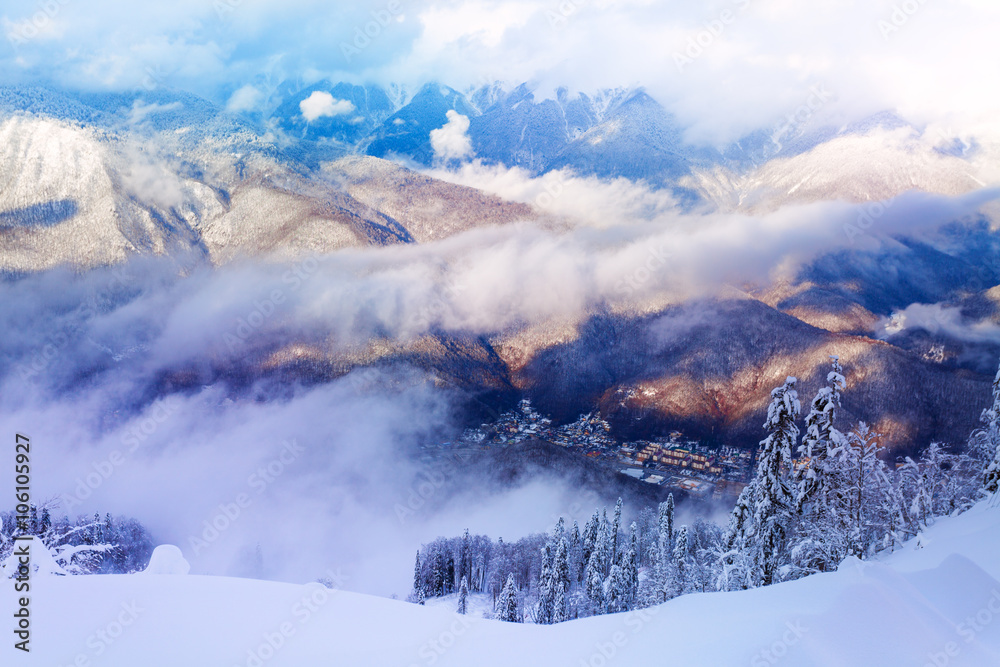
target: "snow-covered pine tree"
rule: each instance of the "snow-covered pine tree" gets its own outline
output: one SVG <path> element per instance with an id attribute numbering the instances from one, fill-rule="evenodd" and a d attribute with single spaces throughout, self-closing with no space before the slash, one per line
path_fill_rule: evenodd
<path id="1" fill-rule="evenodd" d="M 568 598 L 566 586 L 558 582 L 554 599 L 553 623 L 558 623 L 569 620 Z"/>
<path id="2" fill-rule="evenodd" d="M 605 579 L 610 573 L 610 567 L 614 563 L 615 559 L 612 548 L 611 523 L 608 519 L 606 508 L 603 508 L 602 515 L 595 550 L 600 551 L 601 561 L 605 568 L 602 574 Z"/>
<path id="3" fill-rule="evenodd" d="M 622 567 L 617 562 L 611 566 L 609 575 L 605 583 L 605 605 L 607 613 L 614 613 L 627 611 L 626 602 L 627 589 L 628 583 Z"/>
<path id="4" fill-rule="evenodd" d="M 659 601 L 666 601 L 667 595 L 668 581 L 671 569 L 670 556 L 673 550 L 674 534 L 674 498 L 672 492 L 665 501 L 659 504 L 658 511 L 657 560 L 654 575 L 656 587 L 659 592 Z"/>
<path id="5" fill-rule="evenodd" d="M 518 599 L 513 572 L 508 577 L 498 600 L 497 611 L 497 618 L 502 621 L 509 622 L 521 622 L 521 618 L 518 610 Z"/>
<path id="6" fill-rule="evenodd" d="M 983 475 L 983 489 L 986 493 L 995 494 L 1000 488 L 1000 447 L 998 447 L 995 455 L 992 461 L 988 463 Z"/>
<path id="7" fill-rule="evenodd" d="M 827 384 L 818 391 L 812 403 L 810 412 L 806 419 L 806 431 L 798 451 L 800 457 L 809 459 L 810 463 L 797 476 L 796 507 L 799 512 L 803 512 L 804 505 L 815 504 L 815 512 L 822 512 L 833 490 L 834 480 L 827 479 L 828 473 L 830 451 L 846 444 L 846 438 L 834 425 L 837 410 L 840 406 L 841 394 L 845 386 L 845 380 L 838 357 L 833 354 L 830 358 L 832 367 L 827 376 Z"/>
<path id="8" fill-rule="evenodd" d="M 623 504 L 621 496 L 617 500 L 614 513 L 614 518 L 611 530 L 611 534 L 610 555 L 613 560 L 617 560 L 618 556 L 618 536 L 621 528 L 622 508 Z"/>
<path id="9" fill-rule="evenodd" d="M 689 531 L 689 553 L 693 554 L 690 580 L 691 584 L 690 590 L 705 592 L 714 591 L 713 562 L 723 535 L 723 530 L 715 523 L 698 517 Z"/>
<path id="10" fill-rule="evenodd" d="M 582 560 L 582 539 L 577 521 L 574 521 L 569 540 L 569 552 L 570 574 L 572 580 L 578 583 L 582 581 L 583 573 L 586 564 Z"/>
<path id="11" fill-rule="evenodd" d="M 795 423 L 801 409 L 795 388 L 797 379 L 789 376 L 783 385 L 772 391 L 765 428 L 770 434 L 760 444 L 755 477 L 744 491 L 746 498 L 740 498 L 749 504 L 750 515 L 735 522 L 735 533 L 727 540 L 739 551 L 739 558 L 746 559 L 744 587 L 755 587 L 775 583 L 784 553 L 787 529 L 794 506 L 794 496 L 783 476 L 783 470 L 791 470 L 791 447 L 798 440 L 799 431 Z M 738 502 L 733 518 L 744 511 Z"/>
<path id="12" fill-rule="evenodd" d="M 675 546 L 672 555 L 673 575 L 673 585 L 672 598 L 688 592 L 688 582 L 689 578 L 688 567 L 689 563 L 688 546 L 688 529 L 686 525 L 682 525 L 678 530 Z"/>
<path id="13" fill-rule="evenodd" d="M 742 590 L 750 586 L 748 579 L 749 554 L 744 551 L 752 513 L 752 500 L 754 488 L 748 484 L 741 492 L 731 513 L 729 524 L 720 547 L 716 565 L 717 575 L 716 586 L 717 590 L 726 591 Z"/>
<path id="14" fill-rule="evenodd" d="M 790 567 L 786 576 L 793 578 L 832 569 L 847 555 L 844 541 L 845 521 L 843 502 L 842 456 L 849 454 L 847 437 L 834 426 L 837 410 L 840 406 L 840 392 L 844 389 L 845 381 L 838 357 L 831 356 L 832 367 L 827 376 L 827 384 L 817 392 L 806 420 L 806 431 L 798 450 L 799 456 L 809 461 L 796 475 L 796 493 L 795 504 L 799 519 L 789 540 Z"/>
<path id="15" fill-rule="evenodd" d="M 466 577 L 462 577 L 459 591 L 457 613 L 465 615 L 468 611 L 468 583 Z"/>
<path id="16" fill-rule="evenodd" d="M 1000 371 L 999 369 L 993 384 L 993 404 L 982 412 L 981 420 L 985 427 L 975 434 L 981 442 L 980 447 L 986 457 L 992 455 L 992 458 L 988 458 L 983 474 L 983 491 L 991 494 L 996 493 L 1000 487 Z"/>
<path id="17" fill-rule="evenodd" d="M 563 517 L 559 517 L 559 518 L 553 530 L 551 542 L 554 544 L 558 544 L 559 541 L 564 537 L 566 533 L 565 526 L 565 521 Z"/>
<path id="18" fill-rule="evenodd" d="M 596 547 L 592 553 L 586 569 L 585 577 L 586 593 L 596 613 L 602 613 L 605 601 L 604 594 L 604 564 L 601 560 L 601 551 Z"/>
<path id="19" fill-rule="evenodd" d="M 552 570 L 552 577 L 553 585 L 557 588 L 561 585 L 567 593 L 569 590 L 571 581 L 569 563 L 569 544 L 565 537 L 561 537 L 558 543 L 553 561 Z"/>
<path id="20" fill-rule="evenodd" d="M 471 542 L 468 527 L 464 531 L 459 547 L 459 552 L 456 565 L 456 576 L 459 580 L 464 577 L 468 579 L 471 573 L 470 552 Z"/>
<path id="21" fill-rule="evenodd" d="M 582 567 L 580 571 L 581 575 L 581 583 L 586 582 L 587 573 L 586 571 L 589 565 L 591 557 L 596 547 L 599 534 L 599 511 L 596 509 L 594 514 L 584 527 L 581 558 Z"/>
<path id="22" fill-rule="evenodd" d="M 636 607 L 638 600 L 639 577 L 638 554 L 638 539 L 636 525 L 633 521 L 630 530 L 630 539 L 626 550 L 623 555 L 621 564 L 623 579 L 623 590 L 622 601 L 625 610 L 630 610 Z"/>
<path id="23" fill-rule="evenodd" d="M 669 493 L 666 501 L 665 502 L 666 536 L 668 541 L 672 542 L 674 538 L 674 526 L 675 504 L 673 493 Z"/>
<path id="24" fill-rule="evenodd" d="M 418 604 L 424 605 L 426 597 L 421 567 L 420 554 L 419 549 L 416 554 L 414 569 L 414 579 L 413 583 L 414 593 L 414 597 Z"/>
<path id="25" fill-rule="evenodd" d="M 555 591 L 552 568 L 552 556 L 550 547 L 546 544 L 541 550 L 541 563 L 538 584 L 538 601 L 536 609 L 536 622 L 540 624 L 548 624 L 552 622 Z"/>

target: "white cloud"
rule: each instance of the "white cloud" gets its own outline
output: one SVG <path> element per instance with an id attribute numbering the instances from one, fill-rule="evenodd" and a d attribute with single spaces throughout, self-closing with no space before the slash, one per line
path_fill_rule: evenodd
<path id="1" fill-rule="evenodd" d="M 894 312 L 890 317 L 882 319 L 876 326 L 875 333 L 882 338 L 887 338 L 907 330 L 922 329 L 934 335 L 945 335 L 956 339 L 974 343 L 993 342 L 1000 342 L 1000 326 L 989 320 L 969 321 L 963 316 L 961 308 L 939 304 L 923 304 L 915 303 L 900 311 Z"/>
<path id="2" fill-rule="evenodd" d="M 502 165 L 486 165 L 477 159 L 453 170 L 441 169 L 426 170 L 426 173 L 438 179 L 471 187 L 496 195 L 504 199 L 533 205 L 542 213 L 555 216 L 563 216 L 583 224 L 602 228 L 645 221 L 652 221 L 677 212 L 675 200 L 668 190 L 657 190 L 625 178 L 607 179 L 578 176 L 568 169 L 554 170 L 535 177 L 525 170 L 517 167 L 508 168 Z"/>
<path id="3" fill-rule="evenodd" d="M 178 110 L 184 106 L 179 102 L 174 102 L 167 104 L 162 104 L 154 103 L 146 104 L 139 100 L 135 100 L 129 115 L 129 124 L 135 125 L 140 123 L 150 116 L 154 114 Z"/>
<path id="4" fill-rule="evenodd" d="M 240 88 L 234 92 L 227 102 L 226 109 L 231 112 L 236 112 L 251 111 L 256 110 L 263 99 L 263 93 L 258 89 L 251 85 L 247 85 Z"/>
<path id="5" fill-rule="evenodd" d="M 446 114 L 448 121 L 443 127 L 430 131 L 430 140 L 435 156 L 440 160 L 464 159 L 470 157 L 473 153 L 471 141 L 468 132 L 470 125 L 469 118 L 453 110 L 448 110 Z"/>
<path id="6" fill-rule="evenodd" d="M 308 123 L 323 117 L 331 117 L 353 113 L 355 109 L 354 104 L 348 100 L 335 99 L 330 93 L 322 91 L 314 91 L 309 97 L 301 101 L 299 105 L 302 114 Z"/>

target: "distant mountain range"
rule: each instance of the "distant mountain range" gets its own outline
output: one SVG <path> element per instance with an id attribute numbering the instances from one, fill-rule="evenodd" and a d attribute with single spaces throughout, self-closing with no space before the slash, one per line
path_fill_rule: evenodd
<path id="1" fill-rule="evenodd" d="M 429 133 L 446 125 L 451 110 L 470 118 L 469 134 L 475 158 L 487 163 L 521 168 L 533 175 L 564 168 L 582 176 L 621 177 L 674 191 L 683 204 L 728 208 L 801 199 L 803 195 L 847 194 L 860 201 L 895 194 L 910 187 L 935 191 L 941 181 L 955 181 L 955 172 L 979 173 L 978 160 L 997 158 L 998 149 L 942 134 L 924 138 L 923 130 L 890 111 L 836 127 L 806 117 L 800 121 L 785 119 L 754 131 L 727 146 L 694 145 L 685 139 L 684 128 L 675 117 L 641 88 L 609 89 L 588 94 L 560 89 L 549 99 L 539 99 L 526 83 L 512 88 L 495 83 L 463 92 L 435 82 L 410 93 L 399 86 L 362 85 L 322 81 L 303 86 L 287 81 L 268 89 L 265 103 L 255 110 L 230 112 L 194 95 L 160 88 L 119 93 L 68 93 L 36 87 L 0 87 L 0 112 L 27 111 L 115 131 L 140 124 L 145 130 L 185 132 L 189 149 L 208 138 L 250 151 L 263 151 L 309 169 L 350 154 L 395 159 L 423 168 L 436 163 Z M 972 188 L 976 181 L 967 179 L 949 190 Z M 892 176 L 878 163 L 882 158 L 892 162 Z M 310 101 L 320 104 L 308 114 Z"/>

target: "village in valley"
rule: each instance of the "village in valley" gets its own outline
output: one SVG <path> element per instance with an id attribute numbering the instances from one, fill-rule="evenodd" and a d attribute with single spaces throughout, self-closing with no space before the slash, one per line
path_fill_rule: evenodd
<path id="1" fill-rule="evenodd" d="M 500 415 L 494 422 L 465 430 L 458 439 L 424 446 L 424 460 L 429 463 L 448 454 L 459 455 L 536 440 L 564 447 L 602 464 L 615 468 L 620 473 L 650 484 L 668 487 L 692 496 L 730 501 L 734 501 L 750 479 L 752 459 L 751 451 L 729 446 L 708 447 L 696 440 L 687 439 L 680 431 L 674 431 L 656 439 L 619 442 L 611 436 L 611 426 L 599 414 L 589 413 L 568 424 L 557 426 L 533 407 L 528 399 L 522 399 L 517 407 Z"/>

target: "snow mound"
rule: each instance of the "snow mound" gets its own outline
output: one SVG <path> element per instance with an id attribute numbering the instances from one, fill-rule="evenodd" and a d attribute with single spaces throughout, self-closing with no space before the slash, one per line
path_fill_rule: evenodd
<path id="1" fill-rule="evenodd" d="M 190 565 L 178 547 L 173 545 L 162 545 L 155 548 L 152 554 L 148 565 L 142 574 L 184 575 L 188 574 L 190 570 Z"/>

